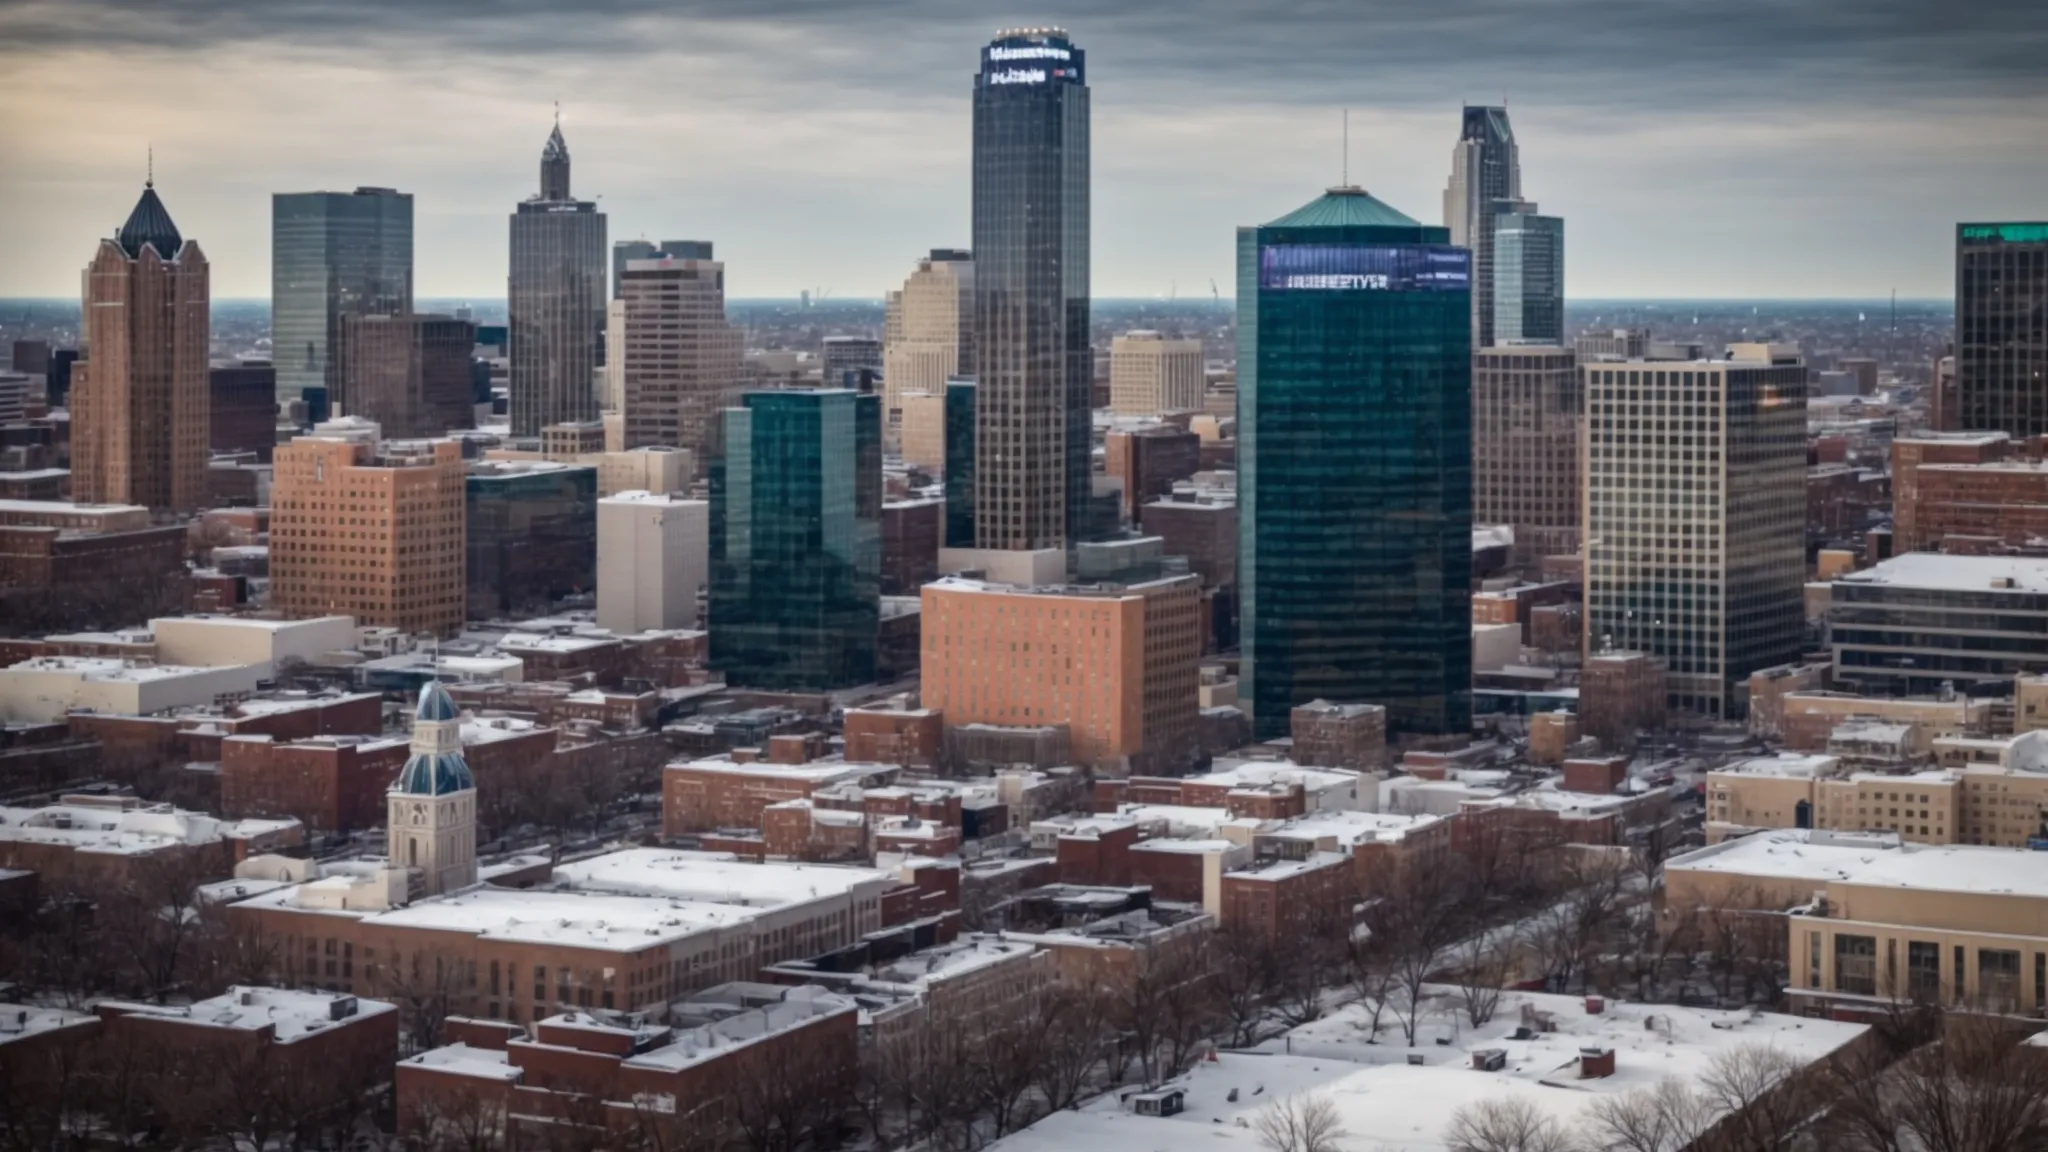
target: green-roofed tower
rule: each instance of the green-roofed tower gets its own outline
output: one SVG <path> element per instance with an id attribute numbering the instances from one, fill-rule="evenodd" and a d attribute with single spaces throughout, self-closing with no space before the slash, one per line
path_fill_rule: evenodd
<path id="1" fill-rule="evenodd" d="M 1448 229 L 1422 224 L 1355 187 L 1340 187 L 1272 222 L 1238 230 L 1238 404 L 1242 682 L 1260 739 L 1287 734 L 1292 707 L 1317 699 L 1382 705 L 1395 731 L 1458 734 L 1470 726 L 1470 372 L 1471 344 L 1470 253 L 1450 244 Z"/>

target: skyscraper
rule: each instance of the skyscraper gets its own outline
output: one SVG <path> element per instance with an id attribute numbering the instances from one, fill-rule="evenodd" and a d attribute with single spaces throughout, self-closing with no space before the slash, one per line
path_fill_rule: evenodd
<path id="1" fill-rule="evenodd" d="M 1090 174 L 1090 118 L 1084 54 L 1060 28 L 1006 30 L 983 48 L 973 98 L 972 213 L 976 403 L 975 527 L 978 548 L 1014 550 L 1072 547 L 1089 515 L 1092 360 L 1089 336 Z"/>
<path id="2" fill-rule="evenodd" d="M 1157 331 L 1133 330 L 1113 338 L 1110 369 L 1110 409 L 1116 413 L 1131 415 L 1153 415 L 1173 411 L 1200 411 L 1204 400 L 1205 372 L 1202 343 L 1199 339 L 1167 338 Z"/>
<path id="3" fill-rule="evenodd" d="M 339 389 L 338 349 L 343 317 L 351 315 L 403 315 L 413 309 L 413 196 L 387 188 L 359 187 L 353 192 L 274 193 L 272 211 L 272 342 L 279 400 L 300 400 L 306 388 L 325 387 L 331 398 Z"/>
<path id="4" fill-rule="evenodd" d="M 668 240 L 657 242 L 642 240 L 618 240 L 612 244 L 612 265 L 611 298 L 621 298 L 623 276 L 629 261 L 651 259 L 664 256 L 680 259 L 710 260 L 714 258 L 712 242 L 706 241 Z"/>
<path id="5" fill-rule="evenodd" d="M 1341 187 L 1266 225 L 1238 230 L 1238 411 L 1242 654 L 1241 697 L 1249 701 L 1258 737 L 1285 735 L 1292 707 L 1318 699 L 1382 705 L 1397 731 L 1458 734 L 1470 724 L 1471 411 L 1470 256 L 1441 228 L 1422 225 L 1357 188 Z"/>
<path id="6" fill-rule="evenodd" d="M 1572 349 L 1554 346 L 1503 346 L 1475 351 L 1473 359 L 1473 516 L 1475 523 L 1513 526 L 1516 558 L 1526 567 L 1535 567 L 1545 556 L 1570 555 L 1580 548 L 1580 442 L 1584 412 L 1583 390 Z"/>
<path id="7" fill-rule="evenodd" d="M 707 461 L 718 413 L 735 401 L 743 366 L 743 334 L 725 318 L 722 263 L 707 259 L 659 257 L 629 262 L 623 274 L 621 308 L 625 330 L 620 340 L 624 358 L 621 374 L 625 449 L 671 445 L 690 449 L 696 462 Z"/>
<path id="8" fill-rule="evenodd" d="M 1601 361 L 1581 365 L 1587 415 L 1584 533 L 1587 553 L 1584 616 L 1588 654 L 1611 649 L 1647 652 L 1666 660 L 1670 705 L 1717 718 L 1740 714 L 1736 686 L 1752 672 L 1798 658 L 1803 636 L 1806 368 L 1796 355 L 1779 356 L 1750 345 L 1751 359 L 1711 361 Z"/>
<path id="9" fill-rule="evenodd" d="M 823 386 L 830 388 L 857 388 L 860 383 L 857 373 L 864 371 L 874 374 L 881 373 L 883 362 L 882 342 L 874 337 L 853 335 L 826 336 L 822 342 L 821 371 Z"/>
<path id="10" fill-rule="evenodd" d="M 807 389 L 748 392 L 739 406 L 722 412 L 720 449 L 710 465 L 710 663 L 734 685 L 778 689 L 828 689 L 864 684 L 875 676 L 880 604 L 881 540 L 881 459 L 879 397 L 847 390 Z"/>
<path id="11" fill-rule="evenodd" d="M 597 420 L 597 370 L 602 366 L 606 309 L 606 219 L 594 203 L 570 198 L 570 156 L 557 123 L 542 153 L 540 194 L 521 203 L 510 220 L 510 273 L 508 285 L 511 431 L 517 436 L 536 436 L 545 425 Z"/>
<path id="12" fill-rule="evenodd" d="M 1966 430 L 2004 430 L 2016 439 L 2048 433 L 2048 222 L 2026 223 L 1966 223 L 1957 225 L 1956 277 L 1955 416 L 1946 426 Z"/>
<path id="13" fill-rule="evenodd" d="M 71 397 L 74 499 L 80 503 L 123 503 L 186 512 L 205 507 L 210 434 L 209 400 L 210 268 L 197 242 L 183 239 L 153 188 L 151 180 L 116 237 L 103 239 L 85 272 L 82 325 L 87 355 L 75 364 Z"/>
<path id="14" fill-rule="evenodd" d="M 1537 214 L 1534 202 L 1518 201 L 1506 206 L 1508 210 L 1496 213 L 1494 229 L 1493 325 L 1494 345 L 1561 345 L 1564 340 L 1564 222 L 1562 218 Z"/>
<path id="15" fill-rule="evenodd" d="M 1444 222 L 1451 244 L 1472 250 L 1472 343 L 1477 349 L 1494 345 L 1494 237 L 1499 201 L 1515 201 L 1521 198 L 1518 150 L 1505 107 L 1465 106 L 1460 137 L 1454 150 L 1452 172 L 1444 197 Z"/>
<path id="16" fill-rule="evenodd" d="M 891 298 L 890 322 L 885 324 L 883 366 L 885 440 L 892 447 L 900 443 L 904 395 L 916 393 L 943 397 L 947 380 L 974 372 L 974 266 L 971 253 L 953 249 L 932 249 Z"/>
<path id="17" fill-rule="evenodd" d="M 337 411 L 376 422 L 393 440 L 435 437 L 475 425 L 471 367 L 476 325 L 442 315 L 344 315 L 334 350 L 337 382 L 328 395 Z"/>

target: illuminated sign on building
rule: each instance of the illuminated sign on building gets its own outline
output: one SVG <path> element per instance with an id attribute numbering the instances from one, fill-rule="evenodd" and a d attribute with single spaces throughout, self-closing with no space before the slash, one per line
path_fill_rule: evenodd
<path id="1" fill-rule="evenodd" d="M 1276 290 L 1399 291 L 1470 291 L 1470 251 L 1449 245 L 1350 246 L 1345 245 L 1264 245 L 1260 251 L 1259 288 Z"/>
<path id="2" fill-rule="evenodd" d="M 1979 242 L 1996 241 L 2008 243 L 2037 243 L 2048 242 L 2048 223 L 2009 223 L 2005 224 L 1966 224 L 1960 226 L 1960 238 L 1966 242 Z"/>
<path id="3" fill-rule="evenodd" d="M 1049 46 L 1027 46 L 1017 47 L 991 46 L 988 51 L 988 59 L 992 61 L 1031 60 L 1043 59 L 1065 61 L 1071 59 L 1072 54 L 1068 49 Z"/>
<path id="4" fill-rule="evenodd" d="M 1043 69 L 1019 69 L 1013 68 L 1000 72 L 990 73 L 987 77 L 987 83 L 991 85 L 1021 84 L 1026 83 L 1034 84 L 1046 82 L 1047 74 Z"/>

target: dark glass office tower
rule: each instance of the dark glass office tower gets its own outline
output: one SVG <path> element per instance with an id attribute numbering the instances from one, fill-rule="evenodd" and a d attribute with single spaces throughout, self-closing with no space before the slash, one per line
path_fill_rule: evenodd
<path id="1" fill-rule="evenodd" d="M 1396 731 L 1459 734 L 1470 726 L 1471 406 L 1470 255 L 1449 243 L 1447 229 L 1420 224 L 1356 188 L 1338 188 L 1291 214 L 1238 232 L 1238 402 L 1242 688 L 1260 739 L 1286 734 L 1291 707 L 1317 699 L 1383 705 Z"/>
<path id="2" fill-rule="evenodd" d="M 1496 213 L 1494 232 L 1494 346 L 1523 344 L 1564 345 L 1564 219 L 1537 214 L 1533 203 L 1516 202 L 1510 210 Z"/>
<path id="3" fill-rule="evenodd" d="M 784 690 L 822 690 L 864 684 L 875 677 L 880 601 L 881 539 L 881 449 L 879 397 L 846 389 L 747 392 L 740 407 L 724 410 L 718 445 L 710 463 L 710 664 L 735 685 Z"/>
<path id="4" fill-rule="evenodd" d="M 1061 29 L 1022 29 L 1004 32 L 982 50 L 973 98 L 972 231 L 976 267 L 974 293 L 976 412 L 975 526 L 977 547 L 999 549 L 1069 548 L 1081 536 L 1090 494 L 1092 356 L 1089 341 L 1089 101 L 1084 54 Z"/>
<path id="5" fill-rule="evenodd" d="M 272 352 L 277 374 L 276 396 L 281 400 L 298 400 L 307 388 L 320 387 L 334 395 L 339 385 L 338 355 L 342 317 L 350 315 L 404 315 L 413 309 L 413 197 L 391 189 L 362 187 L 351 193 L 319 192 L 274 195 L 272 229 Z"/>
<path id="6" fill-rule="evenodd" d="M 2048 433 L 2048 223 L 1966 223 L 1957 225 L 1955 345 L 1956 393 L 1959 417 L 1953 426 L 1963 430 L 1999 430 L 2021 438 Z"/>
<path id="7" fill-rule="evenodd" d="M 1494 328 L 1494 235 L 1497 213 L 1508 209 L 1500 202 L 1516 202 L 1521 196 L 1518 148 L 1505 107 L 1466 106 L 1463 110 L 1460 138 L 1454 150 L 1453 167 L 1444 200 L 1444 221 L 1452 244 L 1469 248 L 1473 261 L 1472 308 L 1473 345 L 1479 349 L 1496 344 Z"/>
<path id="8" fill-rule="evenodd" d="M 976 450 L 976 385 L 972 379 L 953 378 L 947 381 L 943 407 L 945 520 L 944 545 L 949 548 L 972 548 L 975 544 L 974 494 Z"/>
<path id="9" fill-rule="evenodd" d="M 598 419 L 597 371 L 603 364 L 607 292 L 606 218 L 593 203 L 570 198 L 570 156 L 557 124 L 544 149 L 541 162 L 541 193 L 519 204 L 510 221 L 510 270 L 508 289 L 511 430 L 515 436 L 535 436 L 548 424 Z"/>

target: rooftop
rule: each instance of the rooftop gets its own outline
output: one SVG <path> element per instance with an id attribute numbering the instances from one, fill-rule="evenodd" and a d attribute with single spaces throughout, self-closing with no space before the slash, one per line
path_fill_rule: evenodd
<path id="1" fill-rule="evenodd" d="M 1219 758 L 1215 763 L 1222 765 L 1209 773 L 1188 778 L 1189 783 L 1226 786 L 1236 788 L 1262 786 L 1274 784 L 1298 784 L 1312 794 L 1340 788 L 1351 788 L 1355 796 L 1360 784 L 1361 773 L 1343 769 L 1305 767 L 1288 760 L 1273 761 L 1233 760 Z"/>
<path id="2" fill-rule="evenodd" d="M 559 888 L 697 901 L 747 908 L 768 908 L 820 898 L 842 896 L 869 885 L 892 886 L 896 882 L 888 873 L 865 868 L 784 862 L 748 863 L 728 853 L 635 847 L 556 867 L 553 880 Z"/>
<path id="3" fill-rule="evenodd" d="M 164 1005 L 120 1003 L 109 1005 L 123 1013 L 184 1020 L 196 1025 L 248 1031 L 273 1026 L 277 1043 L 291 1043 L 353 1019 L 369 1018 L 396 1011 L 391 1003 L 332 992 L 302 991 L 260 986 L 233 986 L 223 995 L 185 1005 Z"/>
<path id="4" fill-rule="evenodd" d="M 860 780 L 879 775 L 893 775 L 897 770 L 897 766 L 837 760 L 815 760 L 800 764 L 778 764 L 761 761 L 746 763 L 721 758 L 672 763 L 667 767 L 697 772 L 758 776 L 775 776 L 793 780 L 804 780 L 820 785 Z"/>
<path id="5" fill-rule="evenodd" d="M 37 808 L 0 807 L 0 841 L 65 846 L 77 851 L 118 855 L 141 855 L 183 845 L 202 845 L 226 839 L 248 839 L 296 828 L 297 820 L 223 820 L 201 813 L 176 809 L 166 804 L 129 807 L 113 807 L 80 803 L 60 803 Z"/>
<path id="6" fill-rule="evenodd" d="M 1398 211 L 1355 185 L 1329 188 L 1323 195 L 1293 211 L 1266 223 L 1265 227 L 1350 227 L 1357 226 L 1414 228 L 1422 226 L 1420 222 Z"/>
<path id="7" fill-rule="evenodd" d="M 2048 593 L 2048 558 L 1954 555 L 1939 553 L 1912 552 L 1890 558 L 1869 568 L 1835 578 L 1836 584 L 1893 586 L 1946 591 Z"/>
<path id="8" fill-rule="evenodd" d="M 97 1019 L 93 1015 L 63 1009 L 27 1005 L 0 1001 L 0 1045 L 25 1038 L 64 1028 L 87 1025 Z"/>
<path id="9" fill-rule="evenodd" d="M 1831 774 L 1840 764 L 1838 757 L 1828 755 L 1781 752 L 1772 756 L 1759 757 L 1731 764 L 1716 771 L 1725 774 L 1790 778 L 1813 778 Z"/>
<path id="10" fill-rule="evenodd" d="M 1845 834 L 1803 830 L 1774 830 L 1727 841 L 1673 858 L 1666 869 L 1673 870 L 1914 890 L 2048 898 L 2048 854 L 1995 847 L 1902 844 L 1896 837 L 1879 834 Z"/>

